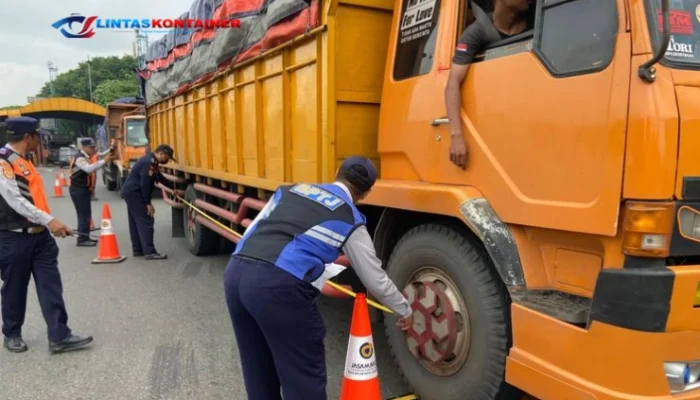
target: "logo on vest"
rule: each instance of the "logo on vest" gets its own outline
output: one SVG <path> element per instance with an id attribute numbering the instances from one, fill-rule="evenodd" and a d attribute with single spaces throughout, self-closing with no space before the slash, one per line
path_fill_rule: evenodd
<path id="1" fill-rule="evenodd" d="M 2 174 L 5 178 L 10 179 L 15 179 L 15 172 L 9 166 L 5 165 L 6 166 L 2 167 Z"/>
<path id="2" fill-rule="evenodd" d="M 372 379 L 378 377 L 378 369 L 374 353 L 374 349 L 372 336 L 364 337 L 357 337 L 351 336 L 350 338 L 346 360 L 345 377 L 352 380 L 361 381 Z"/>
<path id="3" fill-rule="evenodd" d="M 298 184 L 291 189 L 290 192 L 313 201 L 322 205 L 332 211 L 333 211 L 345 203 L 345 201 L 339 197 L 325 190 L 315 186 L 307 184 Z"/>

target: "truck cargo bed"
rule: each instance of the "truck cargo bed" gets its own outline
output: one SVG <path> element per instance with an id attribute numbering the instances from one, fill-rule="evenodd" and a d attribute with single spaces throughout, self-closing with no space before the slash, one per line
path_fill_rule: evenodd
<path id="1" fill-rule="evenodd" d="M 316 182 L 330 180 L 341 161 L 351 155 L 366 155 L 378 163 L 377 140 L 379 109 L 393 5 L 393 1 L 371 0 L 336 1 L 322 2 L 320 27 L 215 76 L 211 80 L 148 107 L 148 119 L 151 148 L 163 143 L 170 143 L 174 148 L 178 162 L 167 167 L 189 174 L 270 190 L 286 182 Z"/>

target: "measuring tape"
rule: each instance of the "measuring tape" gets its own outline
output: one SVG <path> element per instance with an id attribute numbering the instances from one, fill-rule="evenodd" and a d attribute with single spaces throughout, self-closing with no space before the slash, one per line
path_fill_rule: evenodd
<path id="1" fill-rule="evenodd" d="M 241 239 L 242 235 L 223 224 L 200 209 L 177 195 L 172 195 L 177 199 L 218 226 L 228 232 Z M 354 292 L 329 280 L 325 283 L 341 292 L 354 298 L 358 295 Z M 367 303 L 371 306 L 388 313 L 393 313 L 390 309 L 374 301 L 367 299 Z"/>

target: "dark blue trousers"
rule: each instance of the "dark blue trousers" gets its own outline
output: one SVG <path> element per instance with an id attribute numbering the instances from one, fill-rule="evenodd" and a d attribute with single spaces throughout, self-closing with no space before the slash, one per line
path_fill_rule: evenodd
<path id="1" fill-rule="evenodd" d="M 124 196 L 127 205 L 129 229 L 133 252 L 146 255 L 157 253 L 154 244 L 154 218 L 148 216 L 145 203 L 141 197 Z"/>
<path id="2" fill-rule="evenodd" d="M 46 228 L 42 233 L 36 234 L 0 231 L 0 277 L 3 282 L 0 292 L 2 304 L 3 334 L 7 337 L 16 337 L 21 336 L 22 328 L 25 318 L 28 287 L 31 276 L 33 275 L 37 293 L 43 316 L 48 327 L 48 337 L 50 341 L 57 342 L 66 338 L 70 335 L 71 331 L 67 325 L 68 318 L 64 303 L 61 277 L 59 272 L 57 259 L 59 251 L 55 240 Z"/>
<path id="3" fill-rule="evenodd" d="M 316 305 L 320 292 L 308 283 L 299 280 L 285 271 L 269 263 L 233 256 L 226 269 L 224 285 L 227 303 L 232 321 L 241 360 L 245 385 L 249 400 L 303 400 L 326 400 L 326 371 L 324 341 L 326 332 L 325 325 Z"/>
<path id="4" fill-rule="evenodd" d="M 89 241 L 90 227 L 90 221 L 92 217 L 91 210 L 91 194 L 89 188 L 80 188 L 70 187 L 69 192 L 75 207 L 78 218 L 78 236 L 77 241 L 82 242 Z"/>

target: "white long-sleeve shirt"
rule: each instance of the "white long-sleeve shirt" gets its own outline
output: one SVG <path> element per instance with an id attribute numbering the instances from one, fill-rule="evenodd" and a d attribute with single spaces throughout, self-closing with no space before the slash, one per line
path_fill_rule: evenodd
<path id="1" fill-rule="evenodd" d="M 93 173 L 100 168 L 105 165 L 105 160 L 100 160 L 93 164 L 90 164 L 89 159 L 91 157 L 81 150 L 81 152 L 85 157 L 78 158 L 75 164 L 77 168 L 89 174 Z"/>

